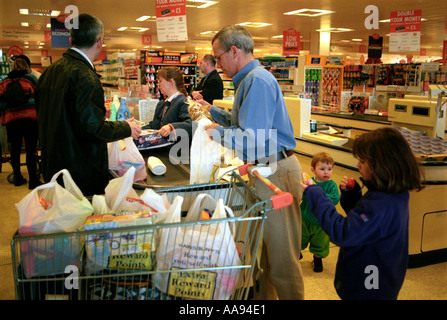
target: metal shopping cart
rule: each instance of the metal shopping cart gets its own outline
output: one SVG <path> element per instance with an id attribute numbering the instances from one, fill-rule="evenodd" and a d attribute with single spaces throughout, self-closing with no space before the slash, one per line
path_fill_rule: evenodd
<path id="1" fill-rule="evenodd" d="M 291 194 L 283 192 L 246 165 L 229 173 L 230 180 L 213 183 L 156 189 L 157 194 L 166 196 L 171 206 L 181 196 L 181 210 L 184 216 L 199 195 L 205 194 L 216 200 L 221 199 L 230 215 L 224 218 L 193 221 L 182 221 L 175 223 L 162 222 L 118 227 L 106 224 L 97 230 L 84 230 L 75 232 L 26 236 L 15 234 L 11 242 L 12 260 L 16 298 L 22 300 L 64 299 L 75 300 L 130 299 L 134 300 L 219 299 L 246 300 L 249 296 L 259 247 L 262 242 L 262 231 L 267 212 L 290 205 L 293 199 Z M 249 172 L 262 180 L 272 189 L 273 195 L 269 200 L 261 201 L 254 190 L 241 177 Z"/>

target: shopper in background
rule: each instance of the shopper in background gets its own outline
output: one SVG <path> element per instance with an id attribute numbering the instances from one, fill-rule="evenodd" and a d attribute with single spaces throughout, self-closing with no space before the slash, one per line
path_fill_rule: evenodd
<path id="1" fill-rule="evenodd" d="M 255 292 L 255 299 L 304 299 L 303 277 L 299 257 L 301 246 L 301 215 L 299 206 L 302 194 L 300 185 L 302 169 L 299 162 L 292 152 L 296 145 L 293 129 L 280 87 L 272 74 L 265 70 L 253 56 L 254 42 L 249 32 L 240 26 L 228 26 L 218 32 L 212 41 L 212 45 L 217 64 L 227 76 L 233 79 L 235 90 L 234 102 L 231 113 L 214 106 L 210 106 L 210 112 L 216 122 L 208 127 L 208 133 L 212 138 L 228 148 L 237 150 L 240 159 L 256 163 L 271 163 L 277 170 L 267 178 L 285 192 L 291 192 L 294 202 L 288 207 L 268 213 L 264 229 L 261 259 L 260 289 Z M 272 193 L 261 181 L 254 181 L 256 189 L 262 199 L 269 199 Z M 255 154 L 257 159 L 250 159 L 250 154 Z"/>
<path id="2" fill-rule="evenodd" d="M 302 186 L 311 210 L 331 240 L 340 247 L 334 283 L 338 295 L 343 299 L 396 299 L 403 283 L 408 263 L 409 191 L 414 189 L 421 190 L 421 174 L 416 160 L 405 138 L 395 128 L 381 128 L 358 136 L 353 142 L 352 153 L 358 160 L 357 166 L 362 177 L 361 179 L 368 190 L 362 197 L 360 185 L 356 182 L 353 189 L 347 190 L 348 178 L 344 176 L 340 184 L 341 194 L 340 202 L 347 215 L 346 217 L 338 213 L 334 205 L 318 185 Z"/>
<path id="3" fill-rule="evenodd" d="M 31 62 L 29 58 L 25 55 L 18 55 L 20 56 L 15 56 L 15 58 L 20 58 L 24 59 L 27 63 L 30 69 L 30 74 L 34 76 L 38 80 L 40 77 L 41 73 L 31 68 Z"/>
<path id="4" fill-rule="evenodd" d="M 38 132 L 36 110 L 34 99 L 34 93 L 37 79 L 30 72 L 30 67 L 26 60 L 27 56 L 15 57 L 11 71 L 6 79 L 0 83 L 0 113 L 2 125 L 6 126 L 7 134 L 11 147 L 11 163 L 14 175 L 14 186 L 24 185 L 27 181 L 21 173 L 21 152 L 23 139 L 25 140 L 26 162 L 29 178 L 30 180 L 28 186 L 30 190 L 42 184 L 37 173 L 37 154 Z"/>
<path id="5" fill-rule="evenodd" d="M 106 109 L 104 105 L 104 91 L 92 63 L 99 57 L 103 43 L 103 23 L 95 17 L 87 14 L 82 14 L 77 17 L 79 27 L 70 30 L 70 39 L 72 48 L 67 50 L 60 59 L 43 72 L 38 82 L 36 92 L 36 103 L 42 154 L 42 163 L 43 175 L 45 182 L 49 181 L 55 173 L 64 168 L 68 169 L 74 180 L 84 195 L 103 194 L 109 180 L 107 143 L 128 137 L 138 138 L 141 128 L 133 122 L 133 118 L 125 121 L 105 121 Z"/>
<path id="6" fill-rule="evenodd" d="M 161 92 L 166 98 L 166 100 L 160 101 L 156 107 L 153 120 L 141 128 L 144 129 L 152 129 L 159 130 L 160 135 L 164 137 L 170 137 L 170 140 L 176 141 L 178 137 L 176 130 L 180 129 L 183 130 L 191 137 L 192 127 L 192 121 L 188 112 L 188 105 L 186 102 L 188 94 L 185 88 L 183 74 L 181 70 L 176 65 L 159 69 L 157 75 L 159 88 Z"/>
<path id="7" fill-rule="evenodd" d="M 305 195 L 303 195 L 300 207 L 302 215 L 302 241 L 301 250 L 305 250 L 309 244 L 309 250 L 313 255 L 313 268 L 314 272 L 323 272 L 323 266 L 322 259 L 327 257 L 329 253 L 330 241 L 329 236 L 320 228 L 318 221 L 311 211 Z M 340 197 L 337 184 L 331 179 L 334 162 L 333 158 L 328 153 L 322 152 L 318 152 L 313 157 L 311 161 L 311 172 L 315 175 L 312 179 L 313 182 L 321 187 L 324 192 L 334 205 L 338 204 Z"/>
<path id="8" fill-rule="evenodd" d="M 200 61 L 200 69 L 205 75 L 191 94 L 195 100 L 204 100 L 211 104 L 212 104 L 215 99 L 223 99 L 223 82 L 215 67 L 216 63 L 213 56 L 207 53 Z"/>

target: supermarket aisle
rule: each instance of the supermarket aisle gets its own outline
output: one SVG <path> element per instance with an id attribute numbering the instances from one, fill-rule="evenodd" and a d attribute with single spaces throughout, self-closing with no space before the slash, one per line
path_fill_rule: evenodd
<path id="1" fill-rule="evenodd" d="M 0 174 L 0 195 L 1 199 L 0 208 L 1 221 L 0 226 L 0 300 L 14 299 L 14 294 L 12 270 L 10 246 L 11 239 L 17 228 L 19 220 L 14 204 L 21 200 L 29 191 L 26 185 L 15 187 L 7 182 L 7 177 L 12 171 L 10 164 L 3 164 L 3 170 Z M 447 280 L 447 262 L 415 269 L 409 269 L 402 289 L 399 298 L 403 300 L 411 299 L 420 300 L 447 300 L 447 288 L 445 284 Z M 333 282 L 338 252 L 338 247 L 332 243 L 329 256 L 323 261 L 325 270 L 321 273 L 314 273 L 311 265 L 312 255 L 307 249 L 303 253 L 302 266 L 304 274 L 305 290 L 305 298 L 311 300 L 339 300 L 333 286 Z M 333 181 L 338 182 L 343 175 L 348 175 L 358 178 L 358 173 L 339 167 L 334 167 Z M 304 170 L 310 172 L 310 157 L 298 156 Z M 26 168 L 22 168 L 24 175 L 27 179 Z"/>

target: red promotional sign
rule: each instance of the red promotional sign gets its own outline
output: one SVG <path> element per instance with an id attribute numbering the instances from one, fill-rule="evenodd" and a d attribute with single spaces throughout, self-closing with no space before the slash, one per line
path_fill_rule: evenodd
<path id="1" fill-rule="evenodd" d="M 186 15 L 186 0 L 156 0 L 156 16 L 157 18 L 161 17 L 178 16 Z"/>
<path id="2" fill-rule="evenodd" d="M 300 49 L 300 32 L 298 32 L 294 29 L 288 29 L 290 30 L 283 31 L 283 55 L 287 56 L 292 55 L 299 55 Z"/>
<path id="3" fill-rule="evenodd" d="M 390 25 L 390 33 L 405 32 L 421 32 L 421 24 L 422 10 L 407 10 L 405 11 L 401 11 L 391 12 Z"/>
<path id="4" fill-rule="evenodd" d="M 446 60 L 447 60 L 447 40 L 444 40 L 443 43 L 443 59 Z"/>
<path id="5" fill-rule="evenodd" d="M 142 35 L 142 44 L 145 45 L 151 45 L 152 43 L 152 36 L 150 35 Z"/>
<path id="6" fill-rule="evenodd" d="M 13 45 L 8 48 L 7 53 L 8 57 L 16 56 L 19 55 L 23 55 L 23 48 L 16 45 Z"/>

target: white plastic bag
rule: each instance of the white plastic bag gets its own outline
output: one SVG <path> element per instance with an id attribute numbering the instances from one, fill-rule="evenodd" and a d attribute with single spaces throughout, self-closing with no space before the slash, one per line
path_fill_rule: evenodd
<path id="1" fill-rule="evenodd" d="M 134 177 L 134 181 L 144 180 L 147 176 L 144 158 L 143 157 L 133 141 L 132 136 L 125 139 L 113 142 L 108 144 L 108 153 L 109 169 L 116 171 L 119 176 L 122 176 L 132 167 L 136 169 Z"/>
<path id="2" fill-rule="evenodd" d="M 190 155 L 191 153 L 190 168 L 190 184 L 201 183 L 207 183 L 212 180 L 213 166 L 220 160 L 221 154 L 221 145 L 211 139 L 207 133 L 205 128 L 212 123 L 209 119 L 203 118 L 198 121 L 198 125 L 192 140 Z"/>
<path id="3" fill-rule="evenodd" d="M 133 166 L 121 177 L 110 180 L 108 184 L 105 189 L 105 201 L 107 206 L 110 210 L 109 214 L 110 213 L 122 214 L 128 212 L 133 212 L 149 210 L 154 211 L 151 207 L 141 199 L 133 188 L 133 184 L 135 172 L 135 168 Z"/>
<path id="4" fill-rule="evenodd" d="M 93 213 L 93 208 L 89 201 L 85 198 L 67 170 L 63 169 L 54 175 L 50 182 L 37 187 L 15 205 L 19 213 L 19 227 L 18 231 L 20 235 L 43 234 L 58 232 L 71 232 L 80 229 L 83 225 L 87 217 Z M 20 242 L 21 259 L 26 277 L 43 276 L 64 274 L 66 266 L 71 265 L 80 266 L 80 256 L 82 245 L 80 238 L 76 236 L 70 237 L 52 237 L 33 240 L 26 240 Z M 58 184 L 55 180 L 62 174 L 65 188 Z"/>
<path id="5" fill-rule="evenodd" d="M 19 202 L 16 205 L 19 215 L 19 234 L 37 234 L 57 232 L 68 232 L 75 231 L 83 225 L 87 217 L 93 213 L 93 208 L 90 202 L 83 195 L 81 191 L 72 178 L 68 170 L 63 169 L 53 176 L 50 182 L 37 187 Z M 63 178 L 64 187 L 58 184 L 56 180 L 61 174 Z"/>
<path id="6" fill-rule="evenodd" d="M 218 199 L 209 224 L 186 224 L 180 227 L 166 228 L 161 229 L 157 254 L 157 271 L 171 271 L 167 273 L 157 272 L 154 279 L 156 287 L 162 292 L 169 295 L 186 299 L 213 300 L 224 300 L 229 299 L 235 287 L 237 278 L 239 273 L 237 267 L 241 263 L 231 229 L 227 222 L 216 223 L 212 220 L 227 218 L 227 213 L 232 214 L 231 209 L 225 206 L 222 199 Z M 183 200 L 182 196 L 177 196 L 170 208 L 166 222 L 171 223 L 181 222 L 181 207 Z M 201 270 L 214 267 L 230 267 L 226 269 Z M 181 269 L 197 269 L 197 271 L 182 272 Z"/>

